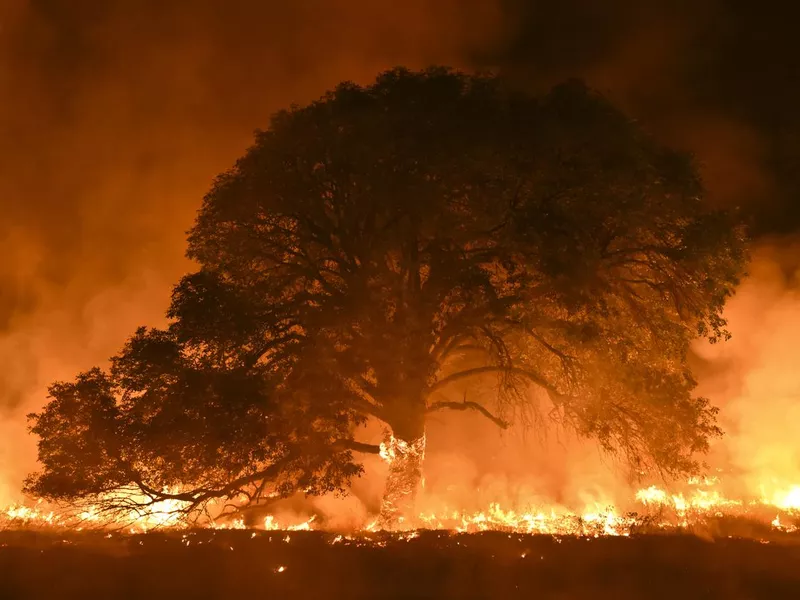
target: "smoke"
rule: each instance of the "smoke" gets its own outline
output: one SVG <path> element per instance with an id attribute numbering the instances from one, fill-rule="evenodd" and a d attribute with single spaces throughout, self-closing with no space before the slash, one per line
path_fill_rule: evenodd
<path id="1" fill-rule="evenodd" d="M 35 440 L 27 434 L 25 414 L 38 409 L 45 403 L 46 389 L 54 380 L 69 380 L 80 370 L 105 361 L 127 337 L 133 329 L 144 321 L 155 326 L 162 325 L 164 307 L 167 303 L 170 283 L 163 275 L 146 269 L 133 274 L 124 282 L 88 297 L 82 287 L 77 293 L 68 286 L 58 289 L 59 300 L 43 302 L 33 314 L 14 316 L 7 332 L 0 336 L 0 363 L 6 366 L 0 373 L 0 387 L 3 391 L 6 408 L 0 415 L 0 505 L 19 499 L 21 483 L 24 477 L 35 465 Z"/>
<path id="2" fill-rule="evenodd" d="M 800 373 L 797 349 L 800 338 L 800 241 L 793 237 L 762 242 L 755 250 L 749 276 L 726 310 L 733 338 L 728 343 L 715 345 L 698 344 L 696 351 L 704 362 L 700 369 L 700 393 L 712 398 L 721 409 L 721 422 L 727 434 L 715 447 L 711 456 L 715 465 L 730 472 L 730 477 L 741 487 L 757 496 L 769 497 L 777 489 L 784 489 L 800 483 L 800 442 L 797 425 L 800 414 Z"/>
<path id="3" fill-rule="evenodd" d="M 800 67 L 800 55 L 791 48 L 791 17 L 798 17 L 797 9 L 779 10 L 770 3 L 723 2 L 711 0 L 665 2 L 620 0 L 599 3 L 588 0 L 536 1 L 508 0 L 504 2 L 515 33 L 481 59 L 538 91 L 568 77 L 583 77 L 665 144 L 695 153 L 712 203 L 742 207 L 752 216 L 756 233 L 791 233 L 800 227 L 800 210 L 795 200 L 800 190 L 800 177 L 796 168 L 800 135 L 800 115 L 795 108 L 800 100 L 800 80 L 795 75 Z"/>

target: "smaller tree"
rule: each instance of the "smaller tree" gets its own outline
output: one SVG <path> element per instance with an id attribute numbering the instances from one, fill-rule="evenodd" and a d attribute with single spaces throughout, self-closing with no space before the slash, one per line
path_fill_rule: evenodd
<path id="1" fill-rule="evenodd" d="M 52 402 L 32 418 L 44 471 L 28 479 L 27 491 L 52 499 L 99 499 L 112 510 L 170 499 L 194 515 L 213 501 L 257 504 L 298 491 L 311 494 L 343 489 L 361 469 L 352 452 L 379 452 L 379 448 L 356 441 L 357 428 L 371 418 L 384 422 L 391 433 L 381 452 L 392 463 L 381 517 L 389 526 L 409 507 L 419 480 L 424 456 L 426 414 L 441 410 L 474 410 L 502 427 L 509 422 L 542 423 L 547 415 L 626 457 L 635 470 L 657 469 L 672 476 L 693 471 L 716 428 L 714 407 L 692 394 L 695 384 L 687 364 L 689 345 L 698 334 L 714 340 L 727 335 L 721 311 L 738 280 L 744 261 L 744 237 L 730 214 L 707 209 L 691 158 L 659 146 L 602 98 L 573 81 L 540 98 L 512 91 L 494 77 L 473 77 L 437 68 L 417 74 L 400 69 L 385 73 L 369 88 L 343 84 L 315 104 L 279 113 L 235 167 L 217 178 L 189 235 L 189 254 L 201 267 L 175 286 L 167 331 L 139 329 L 105 373 L 96 369 L 51 388 Z M 492 394 L 457 398 L 478 384 L 491 384 Z"/>

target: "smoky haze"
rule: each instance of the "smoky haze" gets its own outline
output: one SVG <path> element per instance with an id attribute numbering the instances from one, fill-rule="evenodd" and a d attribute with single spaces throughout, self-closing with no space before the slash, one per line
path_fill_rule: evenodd
<path id="1" fill-rule="evenodd" d="M 367 84 L 379 71 L 400 64 L 416 69 L 436 62 L 467 69 L 493 68 L 536 90 L 568 77 L 584 77 L 665 142 L 695 152 L 713 203 L 745 206 L 762 230 L 793 228 L 800 221 L 789 208 L 793 193 L 799 189 L 792 160 L 798 156 L 798 85 L 792 83 L 798 60 L 783 45 L 791 17 L 741 3 L 616 1 L 602 4 L 586 0 L 528 2 L 509 0 L 340 0 L 296 0 L 292 2 L 109 0 L 5 0 L 0 10 L 0 327 L 0 505 L 17 497 L 21 479 L 35 464 L 35 443 L 26 433 L 24 414 L 43 405 L 47 384 L 106 360 L 138 324 L 160 325 L 172 283 L 191 266 L 184 257 L 185 233 L 213 177 L 232 164 L 250 143 L 253 129 L 266 126 L 271 113 L 290 104 L 310 102 L 343 79 Z M 557 465 L 536 476 L 556 495 L 580 495 L 573 482 L 598 473 L 596 452 L 584 449 L 546 460 L 534 451 L 523 460 L 513 439 L 498 442 L 494 464 L 507 463 L 506 473 L 493 473 L 474 451 L 458 457 L 447 438 L 432 458 L 431 470 L 443 474 L 434 485 L 511 481 L 537 460 Z M 758 303 L 742 303 L 731 318 L 745 320 Z M 713 355 L 702 368 L 712 373 L 721 357 Z M 448 480 L 455 472 L 465 474 L 459 483 Z M 780 295 L 794 285 L 784 282 Z M 767 265 L 779 255 L 764 256 Z"/>

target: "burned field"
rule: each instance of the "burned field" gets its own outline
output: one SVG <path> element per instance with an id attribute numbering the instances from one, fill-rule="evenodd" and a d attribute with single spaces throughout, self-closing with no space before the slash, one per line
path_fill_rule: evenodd
<path id="1" fill-rule="evenodd" d="M 562 537 L 491 532 L 464 534 L 430 531 L 396 534 L 379 533 L 348 536 L 320 532 L 238 531 L 199 530 L 152 533 L 132 536 L 90 532 L 60 534 L 55 532 L 9 531 L 0 534 L 0 598 L 151 598 L 504 598 L 673 598 L 678 594 L 685 598 L 800 598 L 800 538 L 786 534 L 758 540 L 732 537 L 705 539 L 690 535 L 633 535 L 629 537 Z"/>

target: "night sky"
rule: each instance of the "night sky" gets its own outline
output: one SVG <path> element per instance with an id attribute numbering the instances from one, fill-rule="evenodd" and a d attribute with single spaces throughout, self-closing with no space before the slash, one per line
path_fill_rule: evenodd
<path id="1" fill-rule="evenodd" d="M 743 207 L 752 216 L 755 235 L 791 234 L 800 229 L 800 57 L 796 29 L 798 11 L 772 1 L 668 0 L 663 2 L 574 0 L 527 2 L 520 0 L 294 0 L 290 2 L 221 0 L 1 0 L 0 9 L 0 359 L 5 363 L 0 378 L 0 405 L 17 406 L 43 383 L 110 356 L 136 324 L 153 322 L 166 306 L 170 285 L 189 267 L 183 256 L 186 231 L 214 175 L 231 165 L 249 144 L 253 129 L 266 126 L 270 113 L 289 104 L 310 102 L 343 79 L 367 84 L 378 71 L 400 64 L 417 68 L 433 63 L 504 72 L 533 91 L 570 77 L 583 77 L 664 142 L 696 153 L 713 204 Z M 52 364 L 42 359 L 43 346 L 55 358 Z"/>

